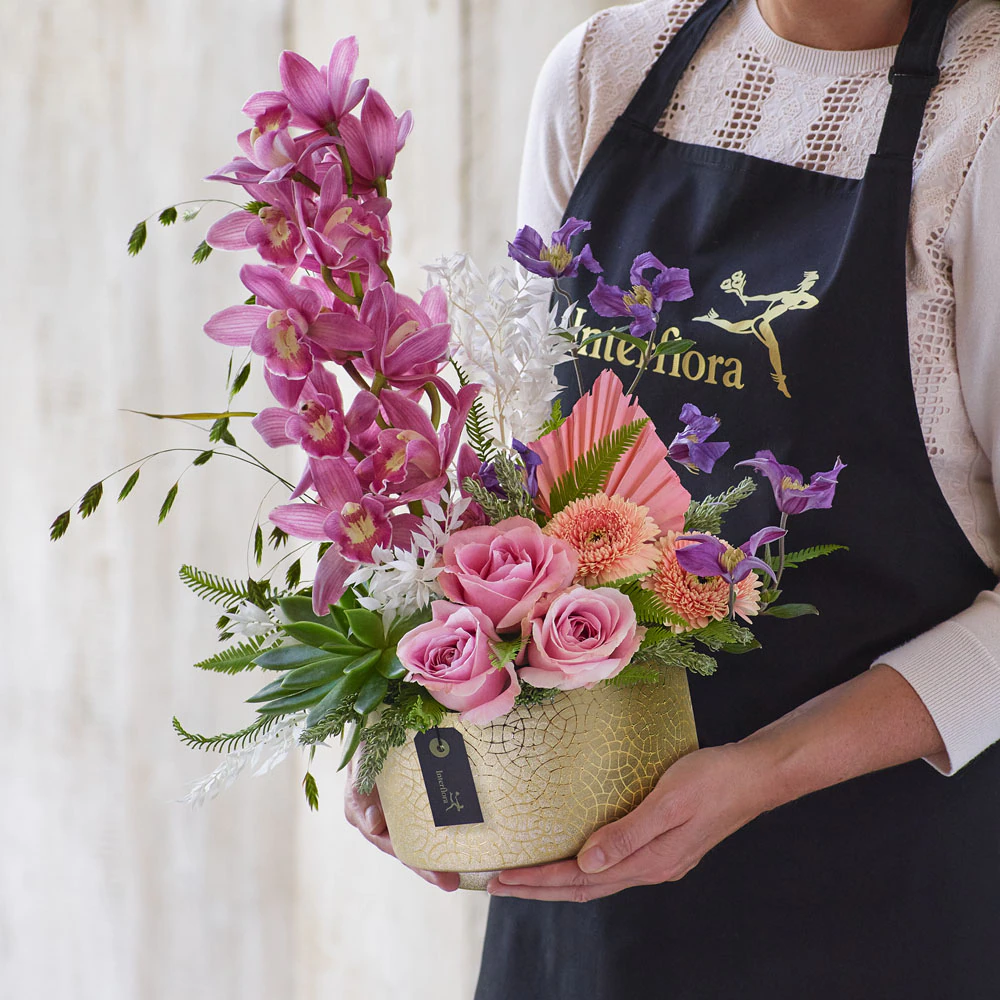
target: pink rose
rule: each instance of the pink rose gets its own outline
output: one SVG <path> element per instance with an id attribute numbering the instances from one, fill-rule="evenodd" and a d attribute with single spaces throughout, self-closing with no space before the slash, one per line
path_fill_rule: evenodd
<path id="1" fill-rule="evenodd" d="M 589 589 L 577 586 L 554 599 L 543 617 L 537 617 L 532 624 L 532 641 L 527 651 L 528 665 L 520 670 L 521 680 L 537 687 L 569 690 L 582 687 L 591 688 L 598 682 L 615 676 L 627 665 L 640 646 L 644 630 L 637 627 L 635 611 L 629 597 L 611 588 Z"/>
<path id="2" fill-rule="evenodd" d="M 491 622 L 478 608 L 457 606 L 443 601 L 433 603 L 433 620 L 409 632 L 398 644 L 397 655 L 408 671 L 407 680 L 422 685 L 445 707 L 461 712 L 461 719 L 476 725 L 485 725 L 510 712 L 521 689 L 513 663 L 498 671 L 491 659 L 491 643 L 500 641 Z"/>
<path id="3" fill-rule="evenodd" d="M 476 527 L 460 531 L 451 536 L 443 551 L 444 570 L 437 580 L 448 599 L 481 609 L 500 633 L 516 630 L 534 614 L 537 603 L 571 585 L 579 563 L 575 551 L 562 540 L 546 536 L 532 520 L 515 516 L 492 526 Z"/>

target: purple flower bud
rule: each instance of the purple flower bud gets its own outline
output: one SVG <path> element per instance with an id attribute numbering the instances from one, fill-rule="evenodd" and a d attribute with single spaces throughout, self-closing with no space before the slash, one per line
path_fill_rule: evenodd
<path id="1" fill-rule="evenodd" d="M 680 418 L 686 425 L 683 431 L 676 435 L 668 450 L 668 457 L 695 474 L 701 471 L 710 473 L 716 462 L 730 447 L 729 442 L 720 442 L 706 443 L 708 438 L 718 430 L 721 422 L 717 416 L 704 416 L 698 407 L 688 402 L 682 409 Z"/>
<path id="2" fill-rule="evenodd" d="M 542 457 L 532 450 L 526 445 L 514 438 L 512 444 L 515 451 L 521 456 L 526 472 L 526 484 L 528 493 L 532 498 L 537 497 L 539 490 L 537 476 L 538 469 L 543 463 Z"/>

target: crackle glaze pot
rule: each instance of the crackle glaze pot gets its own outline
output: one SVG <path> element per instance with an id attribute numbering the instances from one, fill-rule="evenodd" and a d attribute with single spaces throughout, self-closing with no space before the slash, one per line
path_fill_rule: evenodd
<path id="1" fill-rule="evenodd" d="M 685 670 L 673 668 L 665 672 L 664 683 L 563 692 L 551 703 L 519 708 L 487 727 L 468 725 L 449 715 L 446 726 L 459 730 L 464 737 L 484 821 L 474 825 L 435 827 L 413 740 L 390 753 L 377 784 L 394 851 L 405 864 L 423 869 L 460 872 L 462 888 L 479 889 L 499 870 L 540 864 L 575 856 L 593 831 L 631 811 L 652 789 L 663 772 L 678 758 L 698 747 Z"/>

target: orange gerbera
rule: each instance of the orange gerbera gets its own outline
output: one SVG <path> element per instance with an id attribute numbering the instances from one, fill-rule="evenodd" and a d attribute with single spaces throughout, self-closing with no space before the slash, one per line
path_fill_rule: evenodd
<path id="1" fill-rule="evenodd" d="M 576 552 L 579 562 L 576 581 L 586 586 L 596 586 L 646 572 L 653 568 L 659 556 L 654 542 L 660 531 L 646 507 L 616 496 L 599 493 L 573 502 L 557 514 L 544 529 L 546 534 L 563 540 Z"/>
<path id="2" fill-rule="evenodd" d="M 729 584 L 719 577 L 703 579 L 684 570 L 677 561 L 676 549 L 693 543 L 685 540 L 678 541 L 679 532 L 669 531 L 656 542 L 659 560 L 652 574 L 643 580 L 642 585 L 654 593 L 669 608 L 687 622 L 687 626 L 677 625 L 670 626 L 676 634 L 704 627 L 712 621 L 727 618 L 729 611 Z M 759 611 L 761 582 L 757 574 L 752 573 L 736 585 L 735 614 L 747 621 Z"/>

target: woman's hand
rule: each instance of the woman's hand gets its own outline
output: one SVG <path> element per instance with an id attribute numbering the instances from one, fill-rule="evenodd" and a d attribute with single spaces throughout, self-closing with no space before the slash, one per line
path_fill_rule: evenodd
<path id="1" fill-rule="evenodd" d="M 891 666 L 880 664 L 808 702 L 736 744 L 698 750 L 679 760 L 665 773 L 649 796 L 631 814 L 595 832 L 575 860 L 504 872 L 487 886 L 493 894 L 544 900 L 589 901 L 632 886 L 680 880 L 713 847 L 761 813 L 802 796 L 858 776 L 923 757 L 948 763 L 943 741 L 926 707 L 909 683 Z"/>
<path id="2" fill-rule="evenodd" d="M 698 864 L 710 849 L 765 810 L 765 800 L 760 790 L 760 775 L 752 751 L 739 744 L 697 750 L 676 762 L 661 778 L 656 787 L 633 812 L 593 833 L 576 859 L 536 867 L 504 871 L 487 886 L 492 894 L 530 899 L 584 902 L 610 895 L 628 887 L 679 880 Z"/>
<path id="3" fill-rule="evenodd" d="M 360 795 L 355 788 L 353 761 L 348 766 L 345 793 L 345 814 L 349 823 L 360 831 L 366 839 L 388 855 L 395 857 L 382 810 L 377 789 L 367 796 Z M 415 873 L 428 882 L 448 892 L 457 890 L 459 883 L 459 877 L 457 873 L 427 871 L 411 868 Z"/>

